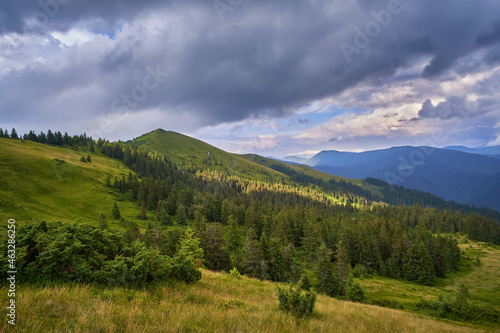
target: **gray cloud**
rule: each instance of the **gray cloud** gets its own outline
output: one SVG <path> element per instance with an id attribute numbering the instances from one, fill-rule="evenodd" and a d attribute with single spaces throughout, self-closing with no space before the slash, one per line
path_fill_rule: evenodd
<path id="1" fill-rule="evenodd" d="M 446 101 L 438 103 L 435 107 L 429 99 L 428 99 L 423 103 L 422 108 L 419 112 L 419 116 L 422 118 L 431 118 L 450 119 L 455 117 L 462 118 L 468 117 L 473 114 L 477 113 L 477 107 L 476 103 L 471 102 L 467 101 L 467 97 L 455 96 L 450 96 Z"/>
<path id="2" fill-rule="evenodd" d="M 392 0 L 384 1 L 246 1 L 225 13 L 223 22 L 210 1 L 110 1 L 42 0 L 43 4 L 57 3 L 57 13 L 47 21 L 46 30 L 37 31 L 42 36 L 53 30 L 67 31 L 75 27 L 83 27 L 93 31 L 112 31 L 119 26 L 123 29 L 110 40 L 103 37 L 62 49 L 57 41 L 49 38 L 50 44 L 33 49 L 22 43 L 9 57 L 27 59 L 24 68 L 6 69 L 0 79 L 0 116 L 8 123 L 21 122 L 25 119 L 39 119 L 49 125 L 61 118 L 81 120 L 117 113 L 111 104 L 142 85 L 149 68 L 158 68 L 169 73 L 155 89 L 148 90 L 146 98 L 133 102 L 134 108 L 121 101 L 120 106 L 128 112 L 139 113 L 154 109 L 181 116 L 185 113 L 197 118 L 200 124 L 211 125 L 254 117 L 283 117 L 312 101 L 336 95 L 361 83 L 377 86 L 394 76 L 399 69 L 409 66 L 422 57 L 431 59 L 421 73 L 400 79 L 407 80 L 421 76 L 429 80 L 442 80 L 450 70 L 463 75 L 500 63 L 496 52 L 500 39 L 500 3 L 495 0 L 472 2 L 468 0 L 418 1 L 401 0 L 401 12 L 391 15 L 390 21 L 379 23 L 380 31 L 369 39 L 369 45 L 352 54 L 348 63 L 340 47 L 341 43 L 356 46 L 357 27 L 363 31 L 387 11 Z M 7 0 L 1 4 L 1 31 L 5 37 L 13 32 L 29 37 L 32 33 L 25 24 L 26 20 L 40 12 L 50 15 L 34 2 Z M 463 98 L 451 96 L 447 101 L 434 106 L 427 101 L 420 112 L 421 117 L 445 119 L 459 113 L 462 107 L 469 107 Z M 31 52 L 39 52 L 44 61 L 36 62 Z M 491 105 L 484 99 L 474 109 Z M 0 45 L 0 56 L 7 56 L 7 50 Z M 462 61 L 474 55 L 474 61 Z"/>

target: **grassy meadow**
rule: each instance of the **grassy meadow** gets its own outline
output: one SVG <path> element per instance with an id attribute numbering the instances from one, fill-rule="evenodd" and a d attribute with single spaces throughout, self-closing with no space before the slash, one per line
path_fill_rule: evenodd
<path id="1" fill-rule="evenodd" d="M 279 310 L 275 289 L 275 283 L 243 277 L 239 279 L 226 274 L 203 270 L 202 280 L 192 285 L 181 283 L 166 284 L 146 289 L 109 288 L 86 285 L 20 286 L 17 296 L 17 332 L 451 332 L 481 332 L 485 329 L 456 323 L 441 321 L 403 311 L 342 301 L 319 295 L 312 317 L 304 320 L 298 320 Z M 7 301 L 7 291 L 5 287 L 0 289 L 0 300 L 4 305 Z M 11 327 L 5 322 L 1 322 L 0 331 L 8 331 Z M 2 307 L 3 318 L 6 310 Z"/>
<path id="2" fill-rule="evenodd" d="M 112 220 L 111 213 L 116 196 L 116 192 L 105 186 L 106 176 L 128 175 L 130 170 L 117 161 L 101 155 L 35 143 L 30 141 L 14 140 L 0 138 L 0 196 L 0 220 L 5 222 L 12 217 L 21 223 L 33 218 L 40 219 L 66 221 L 74 221 L 97 224 L 101 213 L 106 214 L 108 226 L 112 226 L 117 223 Z M 128 201 L 118 202 L 122 216 L 126 219 L 135 219 L 140 211 L 135 203 Z M 90 155 L 92 162 L 81 162 L 80 157 Z"/>

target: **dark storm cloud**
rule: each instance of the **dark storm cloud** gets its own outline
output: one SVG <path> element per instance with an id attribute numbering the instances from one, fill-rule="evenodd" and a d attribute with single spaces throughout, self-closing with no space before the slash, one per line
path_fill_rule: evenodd
<path id="1" fill-rule="evenodd" d="M 110 106 L 115 99 L 120 100 L 121 110 L 132 112 L 156 108 L 169 112 L 186 112 L 196 115 L 208 125 L 240 120 L 253 116 L 279 116 L 291 114 L 296 109 L 312 101 L 335 95 L 360 83 L 378 85 L 418 59 L 425 57 L 431 60 L 421 73 L 423 77 L 438 81 L 449 69 L 465 74 L 477 70 L 477 66 L 467 66 L 457 60 L 480 51 L 479 62 L 486 57 L 491 66 L 499 63 L 493 51 L 499 45 L 500 4 L 497 0 L 473 1 L 468 0 L 418 1 L 405 0 L 369 1 L 316 0 L 304 1 L 231 1 L 236 5 L 227 10 L 214 8 L 213 1 L 124 1 L 41 0 L 42 6 L 33 1 L 8 0 L 1 3 L 1 30 L 6 34 L 13 31 L 28 35 L 25 21 L 42 10 L 50 3 L 54 12 L 47 24 L 49 30 L 68 30 L 76 26 L 111 31 L 122 25 L 124 30 L 116 34 L 113 41 L 97 40 L 70 47 L 61 51 L 54 45 L 53 52 L 66 60 L 59 63 L 39 63 L 7 71 L 0 79 L 0 110 L 2 117 L 13 122 L 43 114 L 50 118 L 66 112 L 83 113 L 89 118 L 116 111 Z M 450 117 L 438 114 L 444 110 L 454 113 L 463 100 L 453 98 L 441 106 L 423 105 L 421 117 Z M 147 68 L 159 68 L 165 74 L 157 88 L 146 91 L 142 85 L 149 72 Z M 126 105 L 121 96 L 145 90 L 147 97 Z M 347 55 L 345 45 L 351 46 Z M 18 110 L 14 114 L 6 110 Z"/>
<path id="2" fill-rule="evenodd" d="M 90 0 L 3 0 L 0 6 L 0 15 L 1 21 L 0 28 L 0 32 L 13 31 L 20 32 L 30 27 L 25 25 L 25 20 L 31 18 L 36 19 L 32 28 L 41 27 L 64 30 L 70 27 L 76 22 L 83 20 L 94 20 L 98 19 L 102 20 L 111 26 L 122 20 L 130 20 L 145 11 L 153 10 L 161 6 L 176 4 L 178 1 L 152 0 L 143 0 L 139 1 L 129 0 L 108 0 L 104 1 Z"/>

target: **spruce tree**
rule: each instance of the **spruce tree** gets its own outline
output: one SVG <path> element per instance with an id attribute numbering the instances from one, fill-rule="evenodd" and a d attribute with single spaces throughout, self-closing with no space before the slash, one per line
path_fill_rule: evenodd
<path id="1" fill-rule="evenodd" d="M 194 268 L 200 263 L 204 257 L 204 252 L 200 245 L 200 240 L 194 236 L 194 232 L 189 226 L 179 240 L 177 247 L 177 252 L 176 256 L 177 260 L 181 261 L 185 259 L 191 262 Z"/>
<path id="2" fill-rule="evenodd" d="M 187 225 L 187 211 L 186 207 L 182 204 L 180 204 L 177 208 L 175 218 L 177 225 Z"/>
<path id="3" fill-rule="evenodd" d="M 115 220 L 119 220 L 121 218 L 121 214 L 116 201 L 115 200 L 112 211 L 112 215 Z"/>
<path id="4" fill-rule="evenodd" d="M 347 252 L 344 246 L 342 241 L 337 242 L 337 250 L 335 255 L 336 263 L 336 267 L 338 279 L 339 291 L 340 295 L 346 295 L 346 287 L 348 279 L 350 268 L 350 264 Z"/>
<path id="5" fill-rule="evenodd" d="M 15 139 L 19 139 L 17 132 L 15 129 L 16 128 L 12 128 L 10 136 L 10 138 Z"/>
<path id="6" fill-rule="evenodd" d="M 334 269 L 332 261 L 333 255 L 333 251 L 326 247 L 324 242 L 319 248 L 317 252 L 316 272 L 317 283 L 316 288 L 318 292 L 325 294 L 332 297 L 338 295 L 338 277 L 334 275 Z"/>
<path id="7" fill-rule="evenodd" d="M 256 278 L 260 277 L 260 271 L 261 255 L 259 247 L 259 242 L 257 241 L 257 237 L 254 230 L 250 227 L 247 232 L 245 244 L 244 262 L 245 270 L 248 276 Z"/>
<path id="8" fill-rule="evenodd" d="M 406 280 L 413 281 L 419 284 L 428 285 L 432 285 L 435 273 L 431 256 L 429 255 L 428 251 L 425 246 L 421 241 L 417 243 L 412 245 L 406 256 L 405 255 L 403 270 L 403 275 Z"/>
<path id="9" fill-rule="evenodd" d="M 204 251 L 205 259 L 205 264 L 208 269 L 219 271 L 229 269 L 229 256 L 226 250 L 222 229 L 220 223 L 214 223 L 207 226 L 203 234 L 203 238 L 204 242 L 202 245 Z"/>

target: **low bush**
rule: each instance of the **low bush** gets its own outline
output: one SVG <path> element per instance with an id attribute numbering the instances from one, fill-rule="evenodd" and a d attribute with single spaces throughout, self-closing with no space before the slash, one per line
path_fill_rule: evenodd
<path id="1" fill-rule="evenodd" d="M 356 280 L 352 278 L 350 280 L 349 278 L 346 288 L 346 296 L 348 300 L 355 302 L 364 302 L 366 301 L 366 297 L 363 289 L 362 288 L 360 283 Z"/>
<path id="2" fill-rule="evenodd" d="M 279 308 L 284 311 L 288 312 L 297 318 L 302 318 L 306 316 L 310 316 L 312 313 L 315 305 L 316 299 L 316 293 L 313 291 L 307 291 L 303 293 L 301 288 L 297 285 L 290 285 L 289 291 L 283 290 L 276 285 L 279 303 Z"/>

